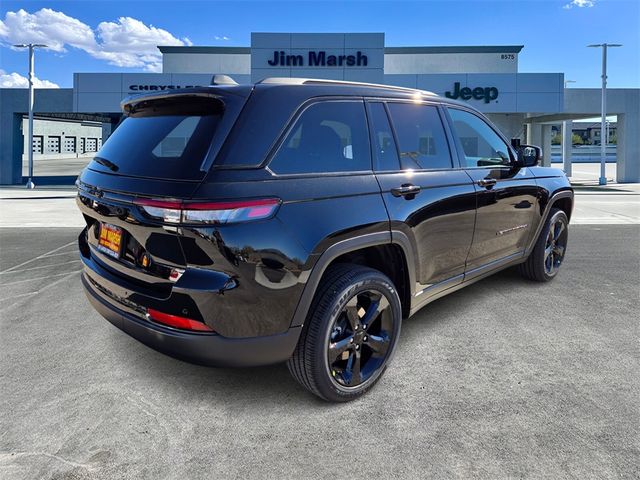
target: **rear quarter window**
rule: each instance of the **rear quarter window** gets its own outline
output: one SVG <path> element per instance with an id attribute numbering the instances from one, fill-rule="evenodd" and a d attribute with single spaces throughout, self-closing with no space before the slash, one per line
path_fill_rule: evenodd
<path id="1" fill-rule="evenodd" d="M 300 174 L 371 171 L 371 160 L 364 104 L 362 101 L 323 101 L 310 105 L 303 111 L 290 129 L 270 163 L 269 167 L 275 174 Z"/>

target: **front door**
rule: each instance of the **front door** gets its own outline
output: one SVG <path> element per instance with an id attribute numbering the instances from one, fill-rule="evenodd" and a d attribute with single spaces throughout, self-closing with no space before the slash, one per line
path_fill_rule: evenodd
<path id="1" fill-rule="evenodd" d="M 471 244 L 475 219 L 476 201 L 473 183 L 452 155 L 445 131 L 442 112 L 438 106 L 425 103 L 384 102 L 372 101 L 368 105 L 372 148 L 374 152 L 374 167 L 390 219 L 392 232 L 403 232 L 410 240 L 415 258 L 416 284 L 412 286 L 414 293 L 424 298 L 462 282 L 466 260 Z"/>
<path id="2" fill-rule="evenodd" d="M 537 204 L 537 190 L 535 178 L 528 168 L 513 168 L 513 153 L 505 141 L 484 119 L 470 111 L 451 107 L 448 110 L 454 138 L 457 144 L 461 164 L 473 182 L 477 193 L 477 216 L 473 242 L 467 261 L 467 277 L 471 277 L 503 262 L 507 262 L 523 254 L 531 231 L 534 212 Z"/>

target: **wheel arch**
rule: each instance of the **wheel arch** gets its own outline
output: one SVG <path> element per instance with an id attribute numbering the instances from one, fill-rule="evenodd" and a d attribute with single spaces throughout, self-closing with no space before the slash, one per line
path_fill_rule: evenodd
<path id="1" fill-rule="evenodd" d="M 353 263 L 373 268 L 382 272 L 392 280 L 398 292 L 402 307 L 403 317 L 408 317 L 411 306 L 411 301 L 415 276 L 412 251 L 408 249 L 408 242 L 403 242 L 401 237 L 395 236 L 396 232 L 379 232 L 359 236 L 338 242 L 329 247 L 317 260 L 310 273 L 301 297 L 296 308 L 291 324 L 292 327 L 302 325 L 306 318 L 314 296 L 327 268 L 336 263 Z"/>
<path id="2" fill-rule="evenodd" d="M 532 251 L 539 236 L 550 213 L 552 208 L 559 208 L 564 211 L 568 219 L 570 220 L 574 202 L 574 192 L 571 188 L 555 192 L 547 201 L 543 211 L 535 233 L 530 239 L 525 252 L 525 257 Z"/>
<path id="3" fill-rule="evenodd" d="M 558 208 L 562 210 L 566 214 L 569 221 L 570 221 L 573 207 L 573 197 L 563 196 L 554 201 L 549 208 Z"/>

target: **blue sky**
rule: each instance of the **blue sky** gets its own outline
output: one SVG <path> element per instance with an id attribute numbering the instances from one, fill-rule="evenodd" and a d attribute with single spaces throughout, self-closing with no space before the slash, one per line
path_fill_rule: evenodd
<path id="1" fill-rule="evenodd" d="M 7 48 L 10 43 L 27 41 L 31 38 L 53 45 L 56 51 L 39 52 L 37 56 L 37 77 L 64 87 L 72 86 L 72 72 L 121 72 L 158 71 L 161 57 L 154 47 L 157 43 L 232 46 L 249 46 L 251 31 L 286 32 L 385 32 L 387 46 L 478 45 L 525 45 L 519 59 L 519 71 L 524 72 L 565 72 L 565 78 L 577 81 L 569 87 L 598 87 L 600 83 L 600 50 L 586 48 L 586 44 L 607 42 L 625 45 L 610 52 L 608 74 L 610 87 L 640 87 L 640 1 L 636 0 L 430 1 L 413 2 L 391 1 L 311 2 L 238 1 L 232 2 L 178 1 L 21 1 L 3 0 L 0 9 L 0 72 L 2 84 L 22 81 L 27 65 L 26 54 Z"/>

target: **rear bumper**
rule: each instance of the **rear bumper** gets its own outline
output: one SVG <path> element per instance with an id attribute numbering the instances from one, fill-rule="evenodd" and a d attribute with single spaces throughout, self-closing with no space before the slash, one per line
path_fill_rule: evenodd
<path id="1" fill-rule="evenodd" d="M 113 300 L 92 286 L 85 271 L 82 275 L 82 282 L 88 298 L 94 308 L 112 324 L 149 347 L 176 358 L 194 363 L 213 366 L 238 367 L 267 365 L 286 361 L 292 354 L 300 335 L 301 327 L 293 327 L 282 334 L 247 338 L 230 338 L 210 333 L 192 333 L 161 326 L 138 317 L 121 309 Z"/>

